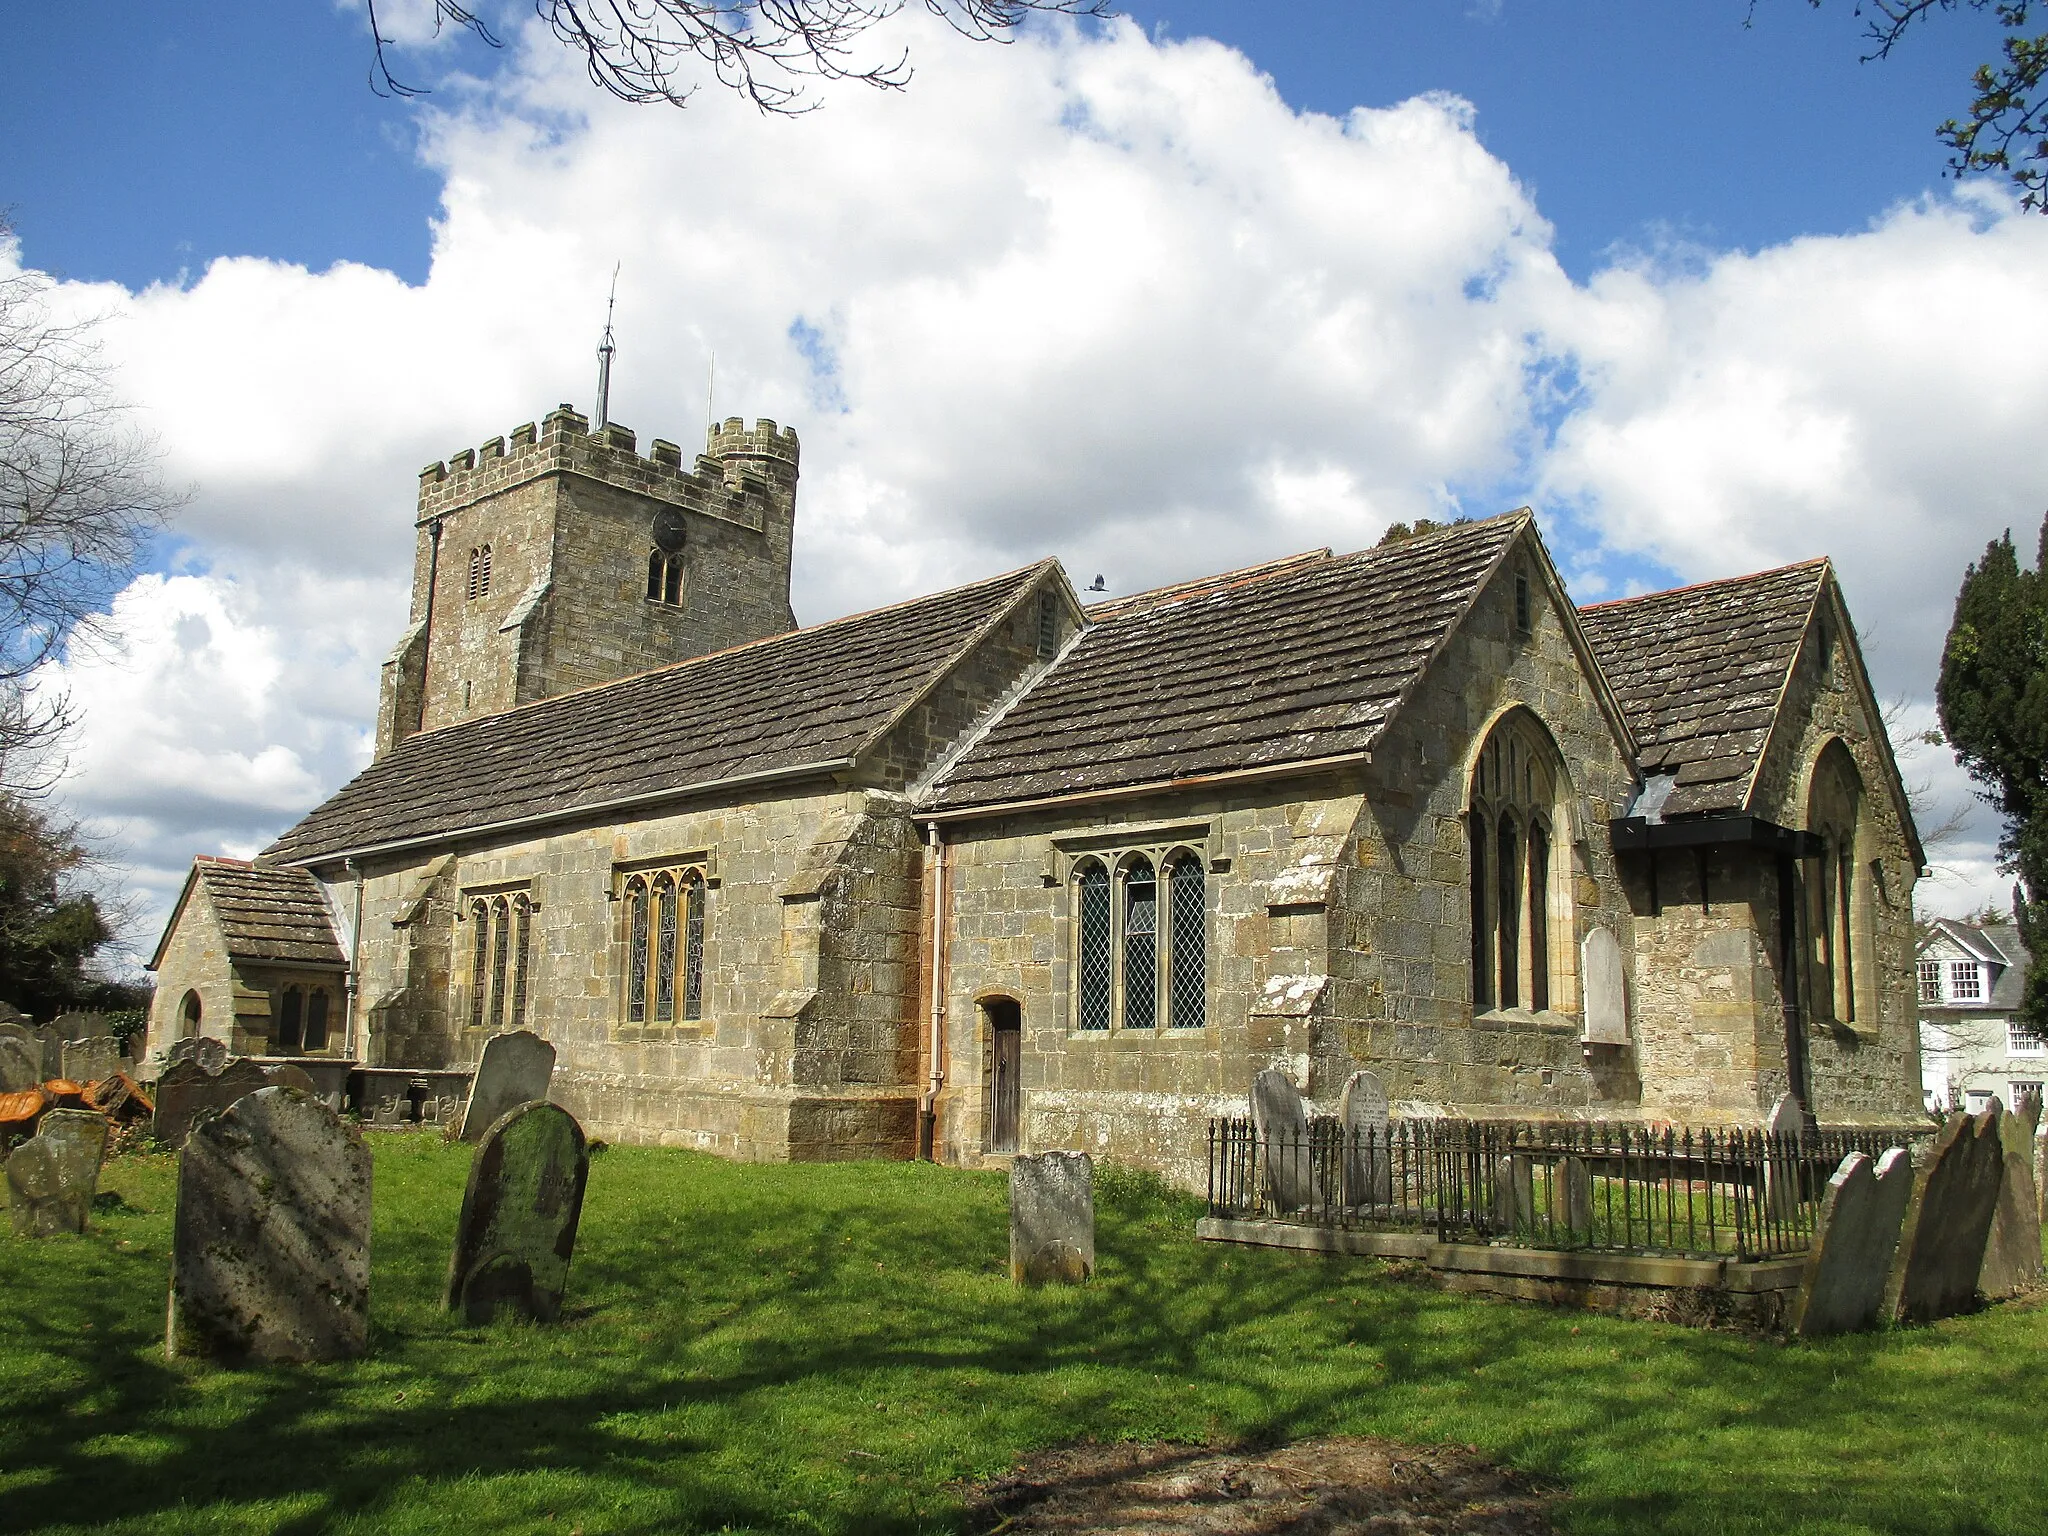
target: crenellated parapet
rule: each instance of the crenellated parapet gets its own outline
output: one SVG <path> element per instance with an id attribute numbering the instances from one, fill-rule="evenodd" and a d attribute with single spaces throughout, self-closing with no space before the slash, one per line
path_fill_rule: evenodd
<path id="1" fill-rule="evenodd" d="M 420 473 L 417 524 L 423 525 L 456 510 L 547 475 L 573 474 L 761 532 L 770 521 L 786 521 L 793 515 L 799 456 L 797 433 L 764 417 L 750 427 L 740 418 L 730 418 L 709 428 L 706 449 L 686 468 L 678 444 L 656 437 L 643 457 L 638 451 L 636 433 L 614 422 L 593 433 L 587 418 L 565 403 L 536 424 L 530 423 L 425 467 Z"/>

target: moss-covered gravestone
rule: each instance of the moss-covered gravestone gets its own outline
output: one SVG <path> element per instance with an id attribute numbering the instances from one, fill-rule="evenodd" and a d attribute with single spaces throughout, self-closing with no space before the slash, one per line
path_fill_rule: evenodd
<path id="1" fill-rule="evenodd" d="M 229 1361 L 320 1361 L 355 1357 L 366 1349 L 370 1267 L 372 1161 L 360 1134 L 320 1100 L 293 1088 L 269 1087 L 247 1094 L 192 1129 L 180 1158 L 167 1350 L 173 1357 L 204 1356 Z"/>
<path id="2" fill-rule="evenodd" d="M 172 1062 L 155 1084 L 153 1130 L 157 1139 L 175 1148 L 183 1145 L 194 1124 L 207 1115 L 223 1111 L 244 1096 L 270 1086 L 263 1068 L 250 1058 L 234 1058 L 216 1071 L 208 1071 L 201 1056 Z"/>
<path id="3" fill-rule="evenodd" d="M 462 1310 L 471 1322 L 486 1322 L 502 1309 L 536 1321 L 553 1322 L 559 1318 L 588 1174 L 588 1152 L 583 1132 L 573 1116 L 556 1105 L 538 1101 L 518 1105 L 490 1126 L 479 1143 L 464 1198 L 444 1298 L 449 1310 Z"/>
<path id="4" fill-rule="evenodd" d="M 459 1134 L 462 1141 L 476 1142 L 509 1110 L 529 1102 L 547 1099 L 556 1055 L 555 1046 L 528 1029 L 496 1035 L 486 1042 L 474 1076 Z"/>
<path id="5" fill-rule="evenodd" d="M 1909 1152 L 1893 1147 L 1875 1165 L 1864 1152 L 1848 1153 L 1829 1182 L 1795 1302 L 1791 1329 L 1799 1335 L 1810 1337 L 1866 1330 L 1877 1325 L 1888 1278 L 1895 1259 L 1914 1178 Z"/>
<path id="6" fill-rule="evenodd" d="M 83 1233 L 94 1198 L 107 1135 L 107 1121 L 102 1115 L 85 1110 L 57 1109 L 42 1115 L 37 1134 L 14 1149 L 5 1160 L 12 1229 L 19 1238 Z"/>
<path id="7" fill-rule="evenodd" d="M 1979 1277 L 1979 1290 L 1988 1297 L 2006 1297 L 2036 1285 L 2042 1277 L 2042 1230 L 2034 1169 L 2034 1114 L 2016 1110 L 2002 1117 L 2000 1132 L 2004 1168 L 2003 1179 Z"/>
<path id="8" fill-rule="evenodd" d="M 1994 1097 L 1988 1109 L 1976 1116 L 1953 1114 L 1933 1142 L 1926 1164 L 1917 1179 L 1886 1298 L 1894 1316 L 1901 1320 L 1929 1321 L 1967 1310 L 1975 1303 L 1987 1242 L 2004 1181 L 2003 1106 Z"/>

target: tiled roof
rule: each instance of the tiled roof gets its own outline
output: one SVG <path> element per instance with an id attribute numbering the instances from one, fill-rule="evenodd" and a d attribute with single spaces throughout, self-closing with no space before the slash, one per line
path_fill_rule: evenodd
<path id="1" fill-rule="evenodd" d="M 1325 547 L 1250 566 L 1119 597 L 1105 599 L 1088 607 L 1086 611 L 1091 620 L 1118 617 L 1166 602 L 1177 601 L 1322 562 L 1332 558 L 1331 548 Z"/>
<path id="2" fill-rule="evenodd" d="M 342 969 L 346 964 L 320 885 L 304 870 L 260 868 L 238 861 L 201 857 L 193 870 L 210 898 L 223 933 L 228 954 L 236 959 L 331 965 Z"/>
<path id="3" fill-rule="evenodd" d="M 1284 561 L 1226 584 L 1203 583 L 1099 616 L 1057 663 L 937 780 L 927 800 L 937 809 L 964 808 L 1305 761 L 1368 749 L 1512 541 L 1530 522 L 1519 512 L 1348 556 Z"/>
<path id="4" fill-rule="evenodd" d="M 1645 774 L 1674 776 L 1660 814 L 1669 817 L 1742 809 L 1783 688 L 1828 571 L 1825 559 L 1756 574 L 1581 608 L 1582 626 L 1640 744 L 1639 762 Z"/>
<path id="5" fill-rule="evenodd" d="M 373 846 L 687 790 L 698 784 L 851 759 L 950 667 L 979 632 L 1052 567 L 1049 561 L 982 582 L 699 657 L 665 668 L 405 739 L 264 851 L 266 861 L 311 861 Z"/>
<path id="6" fill-rule="evenodd" d="M 1975 925 L 1949 919 L 1935 919 L 1935 935 L 1921 945 L 1918 952 L 1923 955 L 1943 937 L 1964 952 L 1995 967 L 1993 984 L 1981 1003 L 1945 1004 L 1939 1006 L 1998 1011 L 2017 1011 L 2023 1003 L 2031 957 L 2014 924 Z M 1922 1003 L 1923 1010 L 1932 1005 Z"/>

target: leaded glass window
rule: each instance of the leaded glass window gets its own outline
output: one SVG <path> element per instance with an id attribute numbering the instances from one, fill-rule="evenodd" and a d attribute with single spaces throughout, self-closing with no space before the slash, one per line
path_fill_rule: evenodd
<path id="1" fill-rule="evenodd" d="M 693 874 L 686 881 L 686 899 L 683 972 L 683 1015 L 686 1020 L 696 1020 L 702 1017 L 702 986 L 706 891 L 705 881 Z"/>
<path id="2" fill-rule="evenodd" d="M 1467 817 L 1470 857 L 1471 957 L 1473 1003 L 1476 1012 L 1491 1009 L 1494 1000 L 1491 935 L 1487 918 L 1488 870 L 1488 827 L 1484 816 L 1473 810 Z"/>
<path id="3" fill-rule="evenodd" d="M 489 1025 L 495 1031 L 502 1027 L 505 1008 L 510 932 L 508 903 L 500 896 L 493 905 L 492 916 L 495 931 L 492 958 L 491 993 L 489 1011 Z"/>
<path id="4" fill-rule="evenodd" d="M 630 1022 L 643 1022 L 646 1012 L 648 915 L 646 887 L 637 880 L 630 883 L 627 889 L 627 930 L 628 960 L 627 1017 Z"/>
<path id="5" fill-rule="evenodd" d="M 1112 972 L 1110 879 L 1105 866 L 1092 860 L 1081 866 L 1078 876 L 1078 897 L 1080 940 L 1078 948 L 1078 1028 L 1085 1030 L 1109 1030 L 1111 1018 Z"/>
<path id="6" fill-rule="evenodd" d="M 486 903 L 480 900 L 474 903 L 471 910 L 471 921 L 473 926 L 472 989 L 470 1012 L 470 1027 L 480 1027 L 483 1023 L 486 1003 L 489 932 L 489 909 Z"/>
<path id="7" fill-rule="evenodd" d="M 1561 870 L 1554 830 L 1565 811 L 1569 786 L 1560 752 L 1540 719 L 1524 707 L 1510 710 L 1487 737 L 1474 765 L 1466 816 L 1468 854 L 1471 994 L 1474 1012 L 1521 1007 L 1542 1011 L 1576 1007 L 1570 857 L 1567 851 Z"/>
<path id="8" fill-rule="evenodd" d="M 1176 859 L 1169 870 L 1170 916 L 1170 975 L 1169 1024 L 1175 1029 L 1198 1029 L 1206 1023 L 1206 924 L 1204 874 L 1199 858 L 1184 854 Z"/>
<path id="9" fill-rule="evenodd" d="M 657 918 L 657 945 L 655 963 L 655 1018 L 657 1022 L 671 1022 L 674 1017 L 678 917 L 676 891 L 670 878 L 665 873 L 655 879 L 654 890 Z"/>
<path id="10" fill-rule="evenodd" d="M 1498 883 L 1497 912 L 1499 993 L 1501 1006 L 1513 1009 L 1519 1002 L 1520 957 L 1520 888 L 1518 858 L 1518 837 L 1512 822 L 1502 819 L 1497 832 L 1497 867 Z"/>
<path id="11" fill-rule="evenodd" d="M 1124 1027 L 1130 1029 L 1152 1029 L 1157 1023 L 1157 883 L 1152 864 L 1140 855 L 1126 867 L 1123 877 L 1124 901 L 1123 905 Z"/>
<path id="12" fill-rule="evenodd" d="M 1541 1012 L 1550 1008 L 1549 942 L 1547 898 L 1549 887 L 1550 844 L 1547 831 L 1539 821 L 1529 828 L 1529 867 L 1528 874 L 1529 910 L 1530 1008 Z"/>
<path id="13" fill-rule="evenodd" d="M 531 941 L 532 907 L 528 898 L 522 895 L 515 900 L 514 909 L 516 930 L 514 942 L 513 979 L 511 1002 L 511 1027 L 516 1030 L 524 1027 L 527 1008 Z"/>

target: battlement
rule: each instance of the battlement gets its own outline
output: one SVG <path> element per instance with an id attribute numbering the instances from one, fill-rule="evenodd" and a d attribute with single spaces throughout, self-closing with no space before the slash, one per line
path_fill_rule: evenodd
<path id="1" fill-rule="evenodd" d="M 792 515 L 799 449 L 796 432 L 764 417 L 749 428 L 742 418 L 730 418 L 708 429 L 706 452 L 685 467 L 679 445 L 657 437 L 642 457 L 634 431 L 614 422 L 593 433 L 588 419 L 565 402 L 536 424 L 528 423 L 421 469 L 417 522 L 422 523 L 544 475 L 570 472 L 760 531 L 771 510 L 784 517 Z"/>

